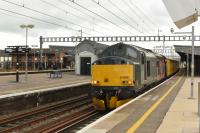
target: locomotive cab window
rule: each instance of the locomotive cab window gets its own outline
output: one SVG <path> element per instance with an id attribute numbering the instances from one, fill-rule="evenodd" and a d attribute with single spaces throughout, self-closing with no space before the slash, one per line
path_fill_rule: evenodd
<path id="1" fill-rule="evenodd" d="M 149 78 L 150 74 L 150 61 L 147 61 L 147 75 Z"/>
<path id="2" fill-rule="evenodd" d="M 128 47 L 126 52 L 128 57 L 135 58 L 137 58 L 137 54 L 136 51 L 130 48 L 129 49 Z"/>
<path id="3" fill-rule="evenodd" d="M 127 61 L 122 59 L 116 58 L 106 58 L 98 60 L 93 63 L 95 65 L 110 65 L 113 64 L 111 65 L 116 64 L 127 64 Z"/>

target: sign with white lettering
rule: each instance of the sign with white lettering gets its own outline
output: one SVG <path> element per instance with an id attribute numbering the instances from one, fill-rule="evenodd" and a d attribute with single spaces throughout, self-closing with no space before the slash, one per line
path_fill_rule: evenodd
<path id="1" fill-rule="evenodd" d="M 5 53 L 25 53 L 25 52 L 29 53 L 31 50 L 31 48 L 21 47 L 15 47 L 17 48 L 14 47 L 12 48 L 5 48 Z"/>
<path id="2" fill-rule="evenodd" d="M 13 53 L 15 51 L 15 47 L 14 49 L 12 48 L 5 48 L 5 53 Z"/>

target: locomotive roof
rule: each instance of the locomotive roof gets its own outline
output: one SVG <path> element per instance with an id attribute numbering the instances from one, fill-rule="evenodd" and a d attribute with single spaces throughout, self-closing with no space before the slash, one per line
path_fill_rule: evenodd
<path id="1" fill-rule="evenodd" d="M 142 53 L 140 52 L 145 53 L 146 57 L 151 58 L 163 58 L 164 60 L 165 57 L 159 54 L 155 53 L 151 50 L 147 49 L 137 46 L 129 44 L 124 44 L 125 43 L 121 42 L 119 43 L 118 43 L 108 47 L 101 53 L 99 55 L 100 58 L 105 56 L 103 56 L 105 53 L 106 52 L 114 50 L 113 48 L 120 46 L 124 47 L 128 47 L 131 48 L 138 53 L 140 54 Z"/>
<path id="2" fill-rule="evenodd" d="M 155 53 L 151 50 L 147 49 L 137 46 L 129 44 L 119 43 L 118 42 L 118 46 L 119 44 L 126 45 L 130 46 L 137 50 L 141 52 L 143 52 L 147 55 L 146 56 L 150 57 L 154 57 L 154 58 L 159 56 L 160 55 Z M 161 58 L 161 55 L 160 56 Z"/>

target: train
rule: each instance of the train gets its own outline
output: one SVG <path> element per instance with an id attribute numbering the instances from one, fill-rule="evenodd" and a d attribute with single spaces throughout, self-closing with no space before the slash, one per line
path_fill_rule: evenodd
<path id="1" fill-rule="evenodd" d="M 179 62 L 175 60 L 169 59 L 165 57 L 150 50 L 146 49 L 133 45 L 121 43 L 117 43 L 108 47 L 99 55 L 99 59 L 94 62 L 93 61 L 91 73 L 92 77 L 91 81 L 92 89 L 92 99 L 95 109 L 100 111 L 107 110 L 111 110 L 116 108 L 131 100 L 134 96 L 137 93 L 151 85 L 159 82 L 171 76 L 177 72 L 179 68 Z"/>

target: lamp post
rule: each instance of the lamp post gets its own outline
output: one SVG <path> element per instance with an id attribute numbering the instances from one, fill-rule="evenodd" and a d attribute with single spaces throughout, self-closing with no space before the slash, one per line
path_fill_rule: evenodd
<path id="1" fill-rule="evenodd" d="M 36 67 L 35 66 L 35 57 L 36 59 L 35 54 L 35 48 L 34 51 L 34 72 Z M 33 47 L 38 47 L 38 45 L 30 45 Z"/>
<path id="2" fill-rule="evenodd" d="M 194 40 L 195 42 L 194 33 L 194 26 L 192 26 L 192 31 L 190 32 L 174 32 L 174 30 L 175 29 L 171 28 L 171 33 L 176 34 L 191 34 L 192 36 L 192 56 L 191 71 L 191 84 L 190 97 L 188 98 L 193 99 L 194 98 L 193 95 L 194 81 Z"/>
<path id="3" fill-rule="evenodd" d="M 39 72 L 39 63 L 40 53 L 39 55 L 40 51 L 36 51 L 37 54 L 35 55 L 38 56 L 34 59 L 37 60 L 37 68 Z"/>
<path id="4" fill-rule="evenodd" d="M 20 25 L 20 29 L 21 28 L 26 30 L 26 50 L 25 55 L 26 53 L 25 62 L 25 79 L 27 82 L 28 76 L 28 55 L 27 51 L 28 53 L 27 48 L 28 35 L 28 31 L 29 27 L 30 29 L 34 28 L 34 25 L 28 24 L 30 25 Z"/>

